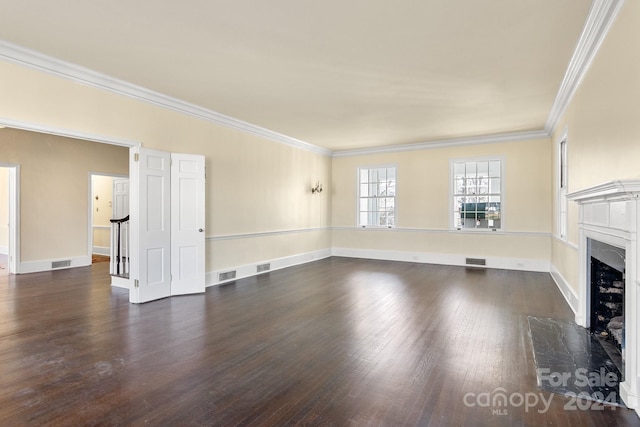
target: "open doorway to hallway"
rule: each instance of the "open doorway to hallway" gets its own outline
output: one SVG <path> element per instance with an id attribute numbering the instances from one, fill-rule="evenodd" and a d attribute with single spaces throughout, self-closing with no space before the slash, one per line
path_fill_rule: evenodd
<path id="1" fill-rule="evenodd" d="M 90 252 L 92 256 L 92 263 L 101 262 L 109 262 L 113 241 L 112 224 L 111 220 L 123 218 L 129 214 L 129 208 L 128 175 L 108 175 L 97 173 L 92 173 L 90 178 L 91 192 L 89 204 L 90 208 L 89 223 L 91 228 L 88 232 Z"/>

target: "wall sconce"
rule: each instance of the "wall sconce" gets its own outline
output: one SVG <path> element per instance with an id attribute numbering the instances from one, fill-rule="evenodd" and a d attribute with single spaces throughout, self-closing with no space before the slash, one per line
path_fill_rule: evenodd
<path id="1" fill-rule="evenodd" d="M 321 193 L 323 189 L 322 186 L 318 180 L 315 185 L 311 189 L 312 194 Z"/>

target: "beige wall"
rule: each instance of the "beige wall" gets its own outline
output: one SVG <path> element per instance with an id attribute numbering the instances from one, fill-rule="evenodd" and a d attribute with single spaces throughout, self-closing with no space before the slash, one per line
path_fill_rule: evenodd
<path id="1" fill-rule="evenodd" d="M 333 225 L 336 229 L 333 234 L 333 246 L 343 248 L 368 249 L 455 254 L 470 256 L 487 256 L 521 258 L 548 261 L 550 256 L 551 210 L 551 142 L 547 139 L 532 141 L 490 144 L 335 158 L 333 166 Z M 500 155 L 505 160 L 504 228 L 502 233 L 477 233 L 449 231 L 449 167 L 451 159 Z M 357 168 L 391 163 L 397 166 L 397 230 L 363 230 L 356 227 Z"/>
<path id="2" fill-rule="evenodd" d="M 638 32 L 640 25 L 640 3 L 626 1 L 624 5 L 568 108 L 556 129 L 554 141 L 558 139 L 565 128 L 568 132 L 568 165 L 569 193 L 613 180 L 640 178 L 640 121 L 637 116 L 640 97 L 640 54 Z M 578 214 L 576 205 L 569 201 L 568 244 L 557 240 L 553 246 L 552 262 L 576 293 L 578 288 Z M 554 149 L 554 161 L 557 161 L 557 154 Z M 557 220 L 553 230 L 558 230 Z M 554 203 L 554 213 L 558 208 Z"/>
<path id="3" fill-rule="evenodd" d="M 8 195 L 9 176 L 8 169 L 0 167 L 0 253 L 8 253 L 9 237 L 8 231 L 9 215 L 9 208 L 8 202 L 9 194 Z"/>
<path id="4" fill-rule="evenodd" d="M 330 248 L 330 222 L 331 200 L 327 192 L 311 196 L 311 183 L 320 180 L 327 189 L 331 183 L 331 157 L 274 142 L 247 132 L 236 130 L 170 110 L 6 62 L 0 62 L 0 116 L 13 120 L 142 143 L 143 147 L 205 155 L 207 168 L 206 199 L 207 271 L 294 255 L 302 250 L 310 252 Z M 51 246 L 51 239 L 44 239 L 35 230 L 23 230 L 24 250 L 28 259 L 41 259 L 45 247 Z M 308 231 L 264 236 L 260 234 L 301 229 Z"/>
<path id="5" fill-rule="evenodd" d="M 5 128 L 0 130 L 0 163 L 20 164 L 20 262 L 56 259 L 83 256 L 87 256 L 88 240 L 89 184 L 90 172 L 128 174 L 128 149 L 111 145 L 93 143 L 50 135 Z"/>

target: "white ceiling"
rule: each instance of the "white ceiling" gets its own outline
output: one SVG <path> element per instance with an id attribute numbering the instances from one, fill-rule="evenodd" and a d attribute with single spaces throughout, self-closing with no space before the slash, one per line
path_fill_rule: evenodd
<path id="1" fill-rule="evenodd" d="M 591 6 L 588 0 L 320 0 L 202 0 L 174 1 L 0 0 L 0 39 L 238 119 L 331 150 L 394 145 L 543 129 Z"/>

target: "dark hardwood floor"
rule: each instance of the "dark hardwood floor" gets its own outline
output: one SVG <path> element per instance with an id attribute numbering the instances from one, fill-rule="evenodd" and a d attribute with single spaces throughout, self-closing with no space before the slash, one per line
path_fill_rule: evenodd
<path id="1" fill-rule="evenodd" d="M 127 292 L 109 287 L 108 262 L 77 269 L 0 278 L 0 426 L 46 425 L 265 426 L 301 425 L 346 426 L 503 426 L 520 425 L 601 426 L 640 425 L 634 412 L 625 408 L 604 406 L 572 410 L 570 399 L 538 389 L 526 316 L 572 319 L 572 312 L 547 274 L 336 258 L 331 258 L 208 289 L 205 295 L 176 297 L 141 305 L 128 304 Z M 551 399 L 550 407 L 509 405 L 499 408 L 482 405 L 481 393 L 493 393 L 501 387 L 509 396 Z"/>

